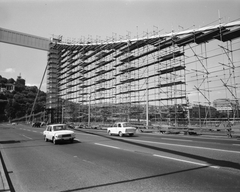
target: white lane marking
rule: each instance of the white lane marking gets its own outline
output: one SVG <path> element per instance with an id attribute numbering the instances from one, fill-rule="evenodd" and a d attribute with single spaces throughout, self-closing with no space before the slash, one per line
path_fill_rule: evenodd
<path id="1" fill-rule="evenodd" d="M 167 140 L 171 140 L 175 141 L 173 140 L 180 141 L 187 141 L 192 142 L 192 140 L 187 140 L 181 139 L 167 138 L 162 138 L 160 139 Z"/>
<path id="2" fill-rule="evenodd" d="M 94 162 L 83 159 L 82 161 L 88 163 L 96 165 L 95 164 Z"/>
<path id="3" fill-rule="evenodd" d="M 167 159 L 178 161 L 188 163 L 197 165 L 210 167 L 215 168 L 221 168 L 218 166 L 213 166 L 208 164 L 200 163 L 192 161 L 185 160 L 176 158 L 172 158 L 172 157 L 165 156 L 154 154 L 153 155 L 153 156 Z"/>
<path id="4" fill-rule="evenodd" d="M 27 136 L 23 135 L 22 136 L 31 140 L 33 139 Z"/>
<path id="5" fill-rule="evenodd" d="M 98 143 L 94 143 L 94 144 L 102 146 L 116 149 L 121 149 L 118 147 L 107 145 L 102 144 Z"/>
<path id="6" fill-rule="evenodd" d="M 201 147 L 193 146 L 185 145 L 173 144 L 169 143 L 155 142 L 149 141 L 137 140 L 133 139 L 135 140 L 131 140 L 132 142 L 136 141 L 137 142 L 149 143 L 163 145 L 175 146 L 182 147 L 190 148 L 194 149 L 192 148 L 198 149 L 202 149 L 216 151 L 226 152 L 235 153 L 239 153 L 240 155 L 240 151 L 225 150 L 221 149 L 209 148 L 205 147 Z M 127 140 L 126 138 L 125 140 Z"/>
<path id="7" fill-rule="evenodd" d="M 240 146 L 240 144 L 234 144 L 232 145 L 239 146 Z"/>

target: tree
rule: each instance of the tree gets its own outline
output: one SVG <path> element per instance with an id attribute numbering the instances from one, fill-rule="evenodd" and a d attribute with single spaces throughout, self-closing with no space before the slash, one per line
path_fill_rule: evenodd
<path id="1" fill-rule="evenodd" d="M 6 78 L 2 77 L 0 79 L 0 83 L 1 85 L 5 85 L 8 81 Z"/>
<path id="2" fill-rule="evenodd" d="M 12 78 L 10 78 L 10 80 L 9 78 L 7 82 L 13 84 L 15 83 L 15 80 Z"/>
<path id="3" fill-rule="evenodd" d="M 9 92 L 11 91 L 4 91 L 4 93 L 0 93 L 0 121 L 6 121 L 7 119 L 10 120 L 15 118 L 19 118 L 31 113 L 31 110 L 33 106 L 34 101 L 38 91 L 38 88 L 35 86 L 24 86 L 24 85 L 20 83 L 16 83 L 15 87 L 15 91 Z M 34 111 L 36 114 L 45 110 L 44 106 L 46 105 L 46 95 L 47 94 L 40 90 Z M 0 76 L 0 86 L 5 87 L 7 83 L 15 83 L 15 80 L 11 78 L 9 79 L 3 78 L 5 77 Z"/>
<path id="4" fill-rule="evenodd" d="M 14 118 L 15 118 L 15 110 L 13 106 L 13 100 L 11 99 L 9 100 L 8 101 L 8 102 L 5 108 L 5 110 L 6 116 L 9 121 Z"/>
<path id="5" fill-rule="evenodd" d="M 110 109 L 112 108 L 109 107 L 105 107 L 101 109 L 101 114 L 104 122 L 107 121 L 107 117 L 110 117 L 111 115 L 112 114 Z"/>
<path id="6" fill-rule="evenodd" d="M 143 113 L 144 110 L 143 109 L 140 105 L 134 105 L 136 106 L 132 106 L 130 112 L 130 117 L 136 119 L 138 119 L 139 122 L 140 119 L 140 114 Z"/>
<path id="7" fill-rule="evenodd" d="M 21 84 L 16 84 L 15 86 L 15 90 L 18 92 L 23 92 L 25 90 L 25 86 Z"/>
<path id="8" fill-rule="evenodd" d="M 6 121 L 7 119 L 6 115 L 5 114 L 5 108 L 8 102 L 7 97 L 2 93 L 0 93 L 0 123 L 2 121 Z"/>

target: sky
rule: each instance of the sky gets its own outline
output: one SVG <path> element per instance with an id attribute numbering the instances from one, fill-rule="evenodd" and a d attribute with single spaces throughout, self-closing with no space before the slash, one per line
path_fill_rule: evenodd
<path id="1" fill-rule="evenodd" d="M 84 38 L 105 40 L 109 37 L 114 37 L 118 39 L 122 36 L 127 38 L 128 34 L 132 38 L 148 33 L 150 34 L 157 31 L 161 34 L 180 31 L 184 29 L 192 29 L 213 24 L 217 24 L 221 17 L 221 23 L 226 23 L 235 20 L 240 19 L 240 0 L 0 0 L 0 27 L 47 38 L 51 38 L 54 35 L 62 35 L 64 39 L 80 39 Z M 19 75 L 26 80 L 26 84 L 39 86 L 47 63 L 47 52 L 3 43 L 0 43 L 0 75 L 6 78 L 12 78 L 16 79 Z M 41 90 L 46 91 L 46 79 L 45 77 Z"/>

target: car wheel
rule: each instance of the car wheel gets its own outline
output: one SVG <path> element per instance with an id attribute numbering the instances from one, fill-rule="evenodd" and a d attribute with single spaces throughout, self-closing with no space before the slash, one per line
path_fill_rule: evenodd
<path id="1" fill-rule="evenodd" d="M 128 135 L 132 137 L 134 134 L 132 133 Z"/>
<path id="2" fill-rule="evenodd" d="M 57 143 L 56 139 L 55 138 L 54 136 L 53 139 L 53 144 L 56 145 Z"/>
<path id="3" fill-rule="evenodd" d="M 111 131 L 108 131 L 109 136 L 113 135 L 111 133 Z"/>
<path id="4" fill-rule="evenodd" d="M 122 137 L 123 137 L 123 133 L 121 132 L 119 132 L 119 136 Z"/>
<path id="5" fill-rule="evenodd" d="M 45 142 L 48 142 L 48 140 L 45 135 L 44 138 Z"/>
<path id="6" fill-rule="evenodd" d="M 70 143 L 73 143 L 74 141 L 74 139 L 70 139 Z"/>

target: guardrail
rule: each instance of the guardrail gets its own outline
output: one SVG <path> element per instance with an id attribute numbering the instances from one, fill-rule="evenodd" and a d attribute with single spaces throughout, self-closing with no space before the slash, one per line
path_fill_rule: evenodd
<path id="1" fill-rule="evenodd" d="M 149 133 L 161 133 L 176 134 L 193 135 L 212 134 L 223 135 L 227 136 L 230 133 L 236 136 L 240 136 L 240 124 L 237 123 L 237 124 L 229 126 L 229 124 L 225 122 L 221 122 L 223 123 L 213 126 L 202 126 L 202 127 L 195 125 L 183 125 L 177 126 L 162 124 L 163 125 L 155 124 L 151 125 L 147 127 L 143 124 L 133 124 L 134 127 L 136 127 L 138 132 Z M 107 129 L 105 128 L 110 127 L 113 125 L 110 123 L 92 123 L 89 128 L 86 124 L 82 123 L 77 123 L 72 125 L 76 128 L 95 129 Z M 229 128 L 231 128 L 230 132 Z"/>
<path id="2" fill-rule="evenodd" d="M 188 126 L 182 127 L 168 126 L 164 125 L 166 126 L 160 126 L 156 127 L 156 126 L 149 127 L 147 130 L 146 127 L 138 127 L 138 131 L 141 132 L 146 133 L 155 132 L 172 134 L 176 134 L 193 135 L 212 134 L 226 135 L 226 136 L 231 133 L 231 135 L 240 136 L 240 126 L 232 126 L 230 131 L 229 132 L 229 127 L 202 127 Z"/>

